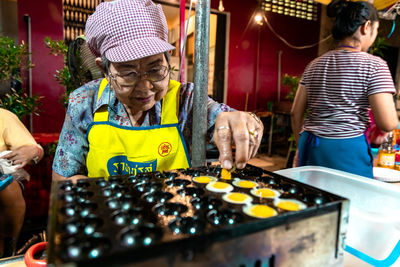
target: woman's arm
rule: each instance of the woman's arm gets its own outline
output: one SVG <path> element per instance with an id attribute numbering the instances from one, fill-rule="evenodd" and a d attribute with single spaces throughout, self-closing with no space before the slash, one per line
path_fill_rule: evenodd
<path id="1" fill-rule="evenodd" d="M 378 93 L 369 96 L 369 101 L 374 117 L 376 125 L 383 131 L 389 132 L 397 128 L 398 123 L 399 123 L 397 114 L 393 99 L 393 95 L 390 93 Z"/>
<path id="2" fill-rule="evenodd" d="M 306 109 L 307 97 L 307 93 L 306 89 L 304 85 L 299 84 L 297 92 L 292 106 L 291 113 L 291 121 L 292 131 L 293 131 L 296 142 L 297 144 L 299 140 L 299 138 L 300 132 L 302 128 L 304 117 L 304 113 Z"/>
<path id="3" fill-rule="evenodd" d="M 77 180 L 83 178 L 87 178 L 87 176 L 83 175 L 76 175 L 69 177 L 65 177 L 60 175 L 54 171 L 52 173 L 52 180 L 55 181 L 59 181 L 68 180 L 74 182 L 72 183 L 76 183 Z"/>

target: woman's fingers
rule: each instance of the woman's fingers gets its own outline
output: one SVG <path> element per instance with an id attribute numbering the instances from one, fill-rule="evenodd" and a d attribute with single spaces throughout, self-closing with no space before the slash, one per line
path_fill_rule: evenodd
<path id="1" fill-rule="evenodd" d="M 256 115 L 243 112 L 225 112 L 218 115 L 215 125 L 214 139 L 220 153 L 220 161 L 223 168 L 230 169 L 232 168 L 234 162 L 239 169 L 244 168 L 247 162 L 256 155 L 262 138 L 263 126 L 260 120 L 253 117 Z M 235 144 L 235 158 L 233 161 L 232 150 L 232 144 Z"/>

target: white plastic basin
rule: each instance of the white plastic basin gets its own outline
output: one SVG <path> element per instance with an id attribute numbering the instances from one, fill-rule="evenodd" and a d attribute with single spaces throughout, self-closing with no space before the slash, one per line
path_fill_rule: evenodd
<path id="1" fill-rule="evenodd" d="M 340 171 L 323 167 L 311 166 L 306 166 L 302 167 L 294 168 L 275 171 L 279 174 L 346 198 L 350 200 L 349 218 L 349 222 L 346 240 L 346 249 L 344 261 L 344 266 L 400 266 L 400 186 L 387 183 Z"/>

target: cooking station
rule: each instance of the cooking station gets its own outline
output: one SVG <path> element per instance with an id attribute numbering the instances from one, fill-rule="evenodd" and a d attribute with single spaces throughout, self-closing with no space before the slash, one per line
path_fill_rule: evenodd
<path id="1" fill-rule="evenodd" d="M 296 181 L 284 176 L 249 165 L 244 170 L 236 170 L 227 177 L 222 174 L 219 166 L 211 166 L 205 167 L 175 170 L 167 172 L 140 173 L 135 176 L 130 175 L 78 180 L 76 185 L 69 181 L 55 182 L 52 188 L 48 229 L 49 240 L 48 249 L 48 266 L 256 266 L 342 266 L 349 210 L 349 201 L 344 198 Z M 239 204 L 227 199 L 228 192 L 238 200 L 238 196 L 250 196 L 250 201 Z M 275 196 L 254 196 L 254 190 L 262 188 L 275 192 Z M 262 207 L 272 212 L 270 217 L 263 218 Z M 289 208 L 282 207 L 282 201 L 290 202 Z M 253 183 L 257 186 L 252 189 L 248 183 Z M 296 205 L 297 210 L 289 210 Z"/>

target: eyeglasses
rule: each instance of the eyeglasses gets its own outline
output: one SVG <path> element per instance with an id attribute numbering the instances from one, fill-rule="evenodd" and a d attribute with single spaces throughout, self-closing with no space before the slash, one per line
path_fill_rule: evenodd
<path id="1" fill-rule="evenodd" d="M 170 71 L 170 67 L 168 66 L 156 66 L 145 72 L 141 73 L 140 73 L 136 71 L 132 71 L 120 73 L 117 73 L 113 76 L 109 71 L 109 75 L 112 80 L 117 81 L 120 86 L 132 86 L 134 85 L 144 77 L 147 81 L 148 80 L 153 83 L 154 82 L 158 82 L 164 80 Z"/>

